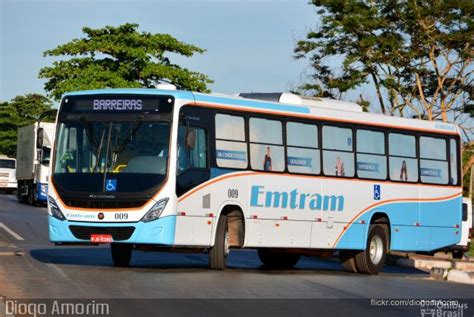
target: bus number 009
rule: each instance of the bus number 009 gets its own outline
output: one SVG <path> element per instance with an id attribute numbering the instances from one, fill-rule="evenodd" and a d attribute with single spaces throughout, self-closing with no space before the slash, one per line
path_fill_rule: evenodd
<path id="1" fill-rule="evenodd" d="M 228 197 L 231 198 L 238 198 L 238 190 L 236 189 L 229 189 L 228 192 Z"/>

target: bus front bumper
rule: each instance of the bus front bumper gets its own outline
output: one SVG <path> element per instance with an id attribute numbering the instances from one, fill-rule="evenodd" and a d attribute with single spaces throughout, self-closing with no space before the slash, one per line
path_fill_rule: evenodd
<path id="1" fill-rule="evenodd" d="M 88 243 L 95 244 L 91 239 L 91 234 L 110 234 L 113 238 L 113 242 L 140 244 L 154 244 L 170 246 L 174 243 L 176 220 L 176 216 L 166 216 L 150 222 L 118 223 L 79 222 L 66 220 L 62 221 L 49 215 L 48 217 L 49 227 L 49 238 L 51 242 L 70 244 L 76 243 L 81 244 Z"/>

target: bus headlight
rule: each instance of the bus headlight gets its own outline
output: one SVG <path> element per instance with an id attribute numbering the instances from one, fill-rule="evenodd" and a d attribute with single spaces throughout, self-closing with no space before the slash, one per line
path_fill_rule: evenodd
<path id="1" fill-rule="evenodd" d="M 145 215 L 141 220 L 141 221 L 146 222 L 152 221 L 158 219 L 165 208 L 169 199 L 170 198 L 164 198 L 155 203 L 155 204 Z"/>
<path id="2" fill-rule="evenodd" d="M 55 201 L 51 196 L 48 196 L 48 203 L 53 217 L 54 217 L 62 221 L 66 219 L 62 213 L 59 207 Z"/>

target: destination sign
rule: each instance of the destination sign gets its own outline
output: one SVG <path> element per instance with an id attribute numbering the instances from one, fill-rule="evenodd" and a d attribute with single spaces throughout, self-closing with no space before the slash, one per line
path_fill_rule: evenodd
<path id="1" fill-rule="evenodd" d="M 73 96 L 64 98 L 61 108 L 61 112 L 96 112 L 105 113 L 140 112 L 163 113 L 170 113 L 173 109 L 174 98 L 171 96 L 136 95 L 113 95 L 109 94 L 107 95 Z"/>

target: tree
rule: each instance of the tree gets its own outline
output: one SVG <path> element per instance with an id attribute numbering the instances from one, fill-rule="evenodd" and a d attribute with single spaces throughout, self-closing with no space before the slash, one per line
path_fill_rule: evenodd
<path id="1" fill-rule="evenodd" d="M 205 51 L 199 47 L 181 42 L 167 34 L 153 34 L 146 32 L 137 32 L 138 24 L 127 24 L 117 27 L 107 26 L 101 29 L 82 28 L 86 36 L 80 39 L 75 39 L 54 49 L 44 52 L 44 56 L 70 56 L 68 60 L 55 61 L 51 67 L 45 67 L 40 70 L 39 77 L 48 79 L 45 85 L 45 89 L 54 99 L 59 100 L 62 94 L 69 91 L 105 88 L 155 87 L 160 80 L 167 79 L 180 88 L 197 91 L 208 91 L 207 84 L 214 82 L 205 75 L 187 69 L 172 63 L 167 55 L 173 53 L 188 57 Z"/>
<path id="2" fill-rule="evenodd" d="M 45 96 L 38 94 L 29 94 L 22 96 L 17 96 L 8 102 L 0 102 L 0 153 L 12 157 L 16 156 L 17 131 L 19 127 L 30 124 L 36 121 L 43 112 L 52 109 L 52 102 Z"/>
<path id="3" fill-rule="evenodd" d="M 472 142 L 464 145 L 462 158 L 463 166 L 463 188 L 464 196 L 468 197 L 470 185 L 470 169 L 474 167 L 472 167 L 474 163 L 474 142 Z"/>
<path id="4" fill-rule="evenodd" d="M 317 30 L 309 32 L 304 40 L 299 41 L 295 49 L 296 59 L 307 58 L 314 72 L 310 77 L 311 81 L 301 86 L 302 90 L 316 95 L 340 98 L 344 93 L 368 83 L 372 83 L 382 113 L 392 115 L 425 117 L 430 120 L 441 119 L 446 122 L 449 112 L 461 113 L 465 106 L 472 102 L 473 80 L 474 3 L 470 1 L 415 0 L 399 1 L 392 0 L 376 1 L 314 0 L 310 3 L 317 7 L 321 20 L 321 25 Z"/>

